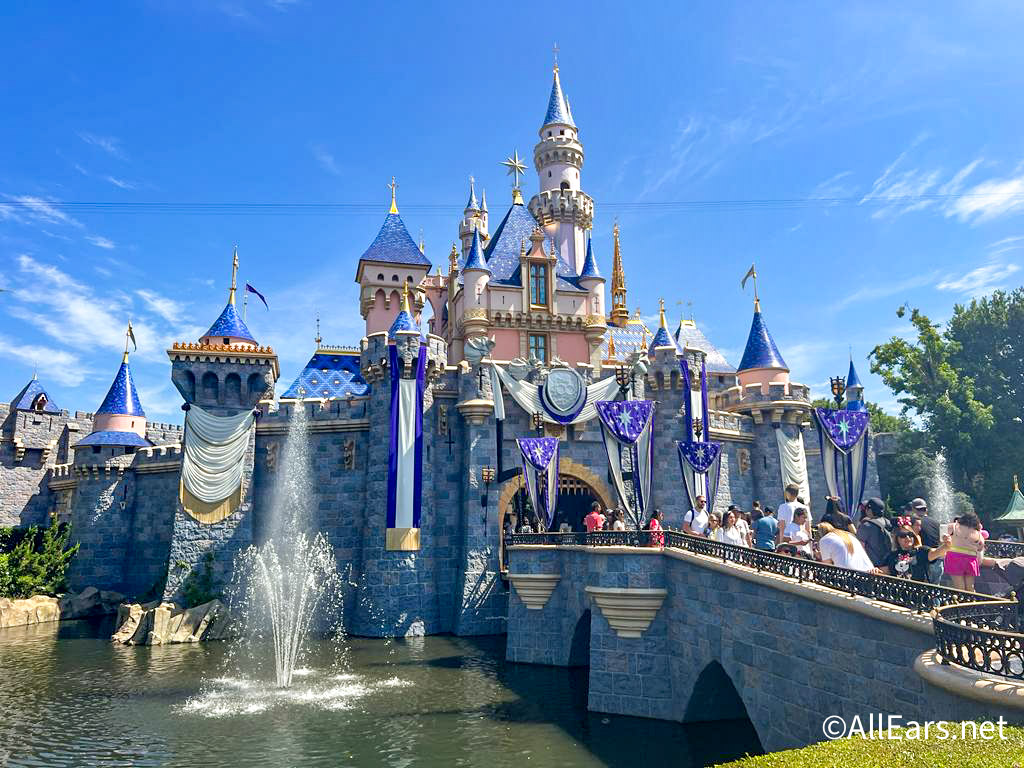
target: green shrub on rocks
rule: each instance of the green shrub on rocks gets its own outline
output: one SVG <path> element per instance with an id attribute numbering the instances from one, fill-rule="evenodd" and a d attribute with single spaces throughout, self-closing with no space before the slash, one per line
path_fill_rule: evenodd
<path id="1" fill-rule="evenodd" d="M 215 599 L 221 599 L 223 595 L 213 575 L 213 568 L 214 556 L 212 552 L 207 552 L 203 559 L 201 574 L 198 567 L 189 574 L 182 587 L 182 595 L 186 608 L 191 608 L 211 601 Z M 187 567 L 185 563 L 175 564 L 179 568 L 183 565 Z"/>
<path id="2" fill-rule="evenodd" d="M 67 590 L 65 578 L 68 565 L 78 549 L 78 545 L 68 548 L 71 530 L 69 524 L 59 524 L 40 530 L 35 525 L 26 530 L 4 529 L 0 532 L 0 597 L 25 598 L 34 595 L 56 595 Z"/>
<path id="3" fill-rule="evenodd" d="M 967 724 L 967 739 L 941 739 L 933 736 L 927 739 L 889 739 L 857 737 L 821 742 L 804 748 L 777 752 L 755 757 L 748 757 L 721 765 L 717 768 L 816 768 L 842 766 L 849 768 L 905 768 L 909 766 L 956 766 L 960 768 L 1022 768 L 1024 764 L 1024 728 L 1004 726 L 1002 739 L 996 734 L 993 739 L 971 738 L 972 724 Z M 949 734 L 961 735 L 960 723 L 949 723 Z"/>

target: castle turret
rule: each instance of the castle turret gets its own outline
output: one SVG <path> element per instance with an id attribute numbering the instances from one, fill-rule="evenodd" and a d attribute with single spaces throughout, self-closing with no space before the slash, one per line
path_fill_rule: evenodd
<path id="1" fill-rule="evenodd" d="M 851 357 L 848 375 L 846 381 L 846 393 L 847 403 L 846 410 L 855 411 L 866 411 L 867 409 L 864 399 L 864 388 L 855 369 L 853 361 Z"/>
<path id="2" fill-rule="evenodd" d="M 759 299 L 755 299 L 755 306 L 753 318 L 745 349 L 738 370 L 739 384 L 745 389 L 753 385 L 760 385 L 763 393 L 768 394 L 769 384 L 781 384 L 788 388 L 790 377 L 790 371 L 769 331 L 762 314 Z"/>
<path id="3" fill-rule="evenodd" d="M 464 333 L 467 338 L 486 334 L 489 323 L 486 312 L 468 312 L 468 310 L 476 308 L 487 310 L 486 288 L 490 277 L 490 271 L 484 258 L 479 232 L 474 230 L 468 255 L 462 271 L 464 295 Z"/>
<path id="4" fill-rule="evenodd" d="M 581 172 L 585 154 L 570 110 L 568 100 L 562 92 L 557 62 L 553 71 L 553 83 L 546 114 L 539 132 L 540 140 L 534 148 L 534 162 L 539 178 L 539 194 L 530 199 L 529 210 L 544 229 L 545 233 L 554 242 L 559 261 L 569 266 L 575 276 L 582 270 L 585 254 L 585 234 L 592 227 L 594 205 L 592 199 L 581 189 Z"/>
<path id="5" fill-rule="evenodd" d="M 593 251 L 592 236 L 588 234 L 586 255 L 579 279 L 579 283 L 589 294 L 587 298 L 588 308 L 584 330 L 590 354 L 590 363 L 596 370 L 603 363 L 601 351 L 602 343 L 607 327 L 604 315 L 604 294 L 605 280 L 600 273 Z"/>
<path id="6" fill-rule="evenodd" d="M 613 229 L 614 246 L 611 289 L 612 309 L 608 318 L 610 324 L 620 327 L 625 326 L 631 317 L 627 305 L 627 294 L 625 277 L 620 248 L 620 232 L 618 223 L 616 222 Z"/>
<path id="7" fill-rule="evenodd" d="M 664 299 L 659 299 L 659 326 L 650 344 L 649 351 L 649 356 L 653 358 L 659 349 L 668 349 L 675 353 L 679 351 L 678 347 L 669 332 L 666 317 L 664 303 Z"/>
<path id="8" fill-rule="evenodd" d="M 482 205 L 477 203 L 474 178 L 470 175 L 470 187 L 469 198 L 465 207 L 463 217 L 459 225 L 459 236 L 462 246 L 463 261 L 468 258 L 469 250 L 472 244 L 473 234 L 479 230 L 482 241 L 488 239 L 487 224 L 486 201 L 485 196 Z"/>
<path id="9" fill-rule="evenodd" d="M 231 283 L 228 300 L 224 309 L 208 331 L 200 338 L 200 343 L 208 345 L 212 344 L 229 346 L 250 345 L 255 345 L 256 342 L 241 316 L 236 311 L 236 296 L 238 264 L 237 246 L 234 250 Z"/>
<path id="10" fill-rule="evenodd" d="M 76 444 L 76 447 L 106 445 L 128 447 L 142 447 L 152 445 L 146 438 L 146 416 L 139 398 L 128 360 L 127 340 L 121 364 L 103 401 L 95 413 L 92 432 Z M 127 333 L 128 338 L 134 338 L 130 323 Z"/>
<path id="11" fill-rule="evenodd" d="M 431 263 L 413 240 L 399 214 L 396 201 L 396 184 L 393 179 L 391 185 L 392 197 L 391 206 L 383 224 L 376 237 L 359 259 L 355 281 L 360 284 L 360 311 L 366 322 L 366 335 L 388 330 L 394 318 L 396 307 L 401 300 L 402 286 L 408 283 L 411 290 L 411 309 L 414 316 L 418 317 L 424 304 L 424 293 L 418 287 L 430 270 Z"/>

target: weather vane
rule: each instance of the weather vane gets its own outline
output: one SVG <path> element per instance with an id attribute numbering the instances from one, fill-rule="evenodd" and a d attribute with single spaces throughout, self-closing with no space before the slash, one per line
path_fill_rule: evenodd
<path id="1" fill-rule="evenodd" d="M 507 173 L 514 176 L 514 189 L 519 189 L 519 176 L 525 174 L 526 170 L 526 166 L 519 157 L 517 150 L 514 150 L 513 155 L 501 163 L 509 169 Z"/>

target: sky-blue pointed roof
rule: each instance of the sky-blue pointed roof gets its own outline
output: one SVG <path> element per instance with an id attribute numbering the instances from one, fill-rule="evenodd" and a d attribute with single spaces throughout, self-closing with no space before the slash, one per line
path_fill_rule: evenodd
<path id="1" fill-rule="evenodd" d="M 334 351 L 330 349 L 318 349 L 290 386 L 281 397 L 287 399 L 340 399 L 368 394 L 370 387 L 362 375 L 360 365 L 360 355 L 357 351 L 346 352 Z"/>
<path id="2" fill-rule="evenodd" d="M 213 337 L 229 337 L 240 338 L 255 344 L 257 343 L 233 303 L 229 301 L 220 315 L 204 336 Z"/>
<path id="3" fill-rule="evenodd" d="M 361 256 L 360 261 L 401 264 L 426 267 L 429 271 L 431 263 L 420 250 L 409 233 L 399 214 L 395 213 L 388 213 L 382 226 L 373 242 Z"/>
<path id="4" fill-rule="evenodd" d="M 100 414 L 123 415 L 145 417 L 145 413 L 140 402 L 129 364 L 123 361 L 107 394 L 96 413 Z"/>
<path id="5" fill-rule="evenodd" d="M 558 72 L 556 68 L 554 74 L 553 83 L 548 106 L 543 125 L 546 126 L 550 124 L 563 124 L 575 127 L 566 99 L 562 91 Z"/>
<path id="6" fill-rule="evenodd" d="M 402 308 L 396 317 L 389 330 L 389 338 L 394 338 L 399 331 L 419 331 L 410 313 Z"/>
<path id="7" fill-rule="evenodd" d="M 474 228 L 472 241 L 468 256 L 463 271 L 473 269 L 486 271 L 490 271 L 484 258 L 483 251 L 480 244 L 479 232 L 477 228 Z"/>
<path id="8" fill-rule="evenodd" d="M 846 384 L 847 389 L 854 388 L 854 387 L 863 389 L 863 386 L 856 372 L 853 362 L 851 358 Z"/>
<path id="9" fill-rule="evenodd" d="M 655 349 L 659 347 L 670 347 L 677 350 L 679 349 L 664 326 L 659 326 L 652 340 L 649 345 L 649 354 L 652 358 L 655 353 Z"/>
<path id="10" fill-rule="evenodd" d="M 601 279 L 602 277 L 599 271 L 597 263 L 593 253 L 592 244 L 592 238 L 588 236 L 585 260 L 579 278 L 596 278 Z"/>
<path id="11" fill-rule="evenodd" d="M 105 430 L 91 433 L 77 443 L 76 446 L 99 446 L 104 445 L 146 447 L 153 445 L 151 441 L 138 435 L 134 432 Z"/>
<path id="12" fill-rule="evenodd" d="M 49 394 L 37 379 L 33 378 L 12 400 L 10 406 L 12 410 L 37 410 L 34 406 L 40 395 L 45 396 L 45 404 L 41 410 L 42 412 L 51 413 L 57 413 L 60 409 L 52 400 Z"/>
<path id="13" fill-rule="evenodd" d="M 751 327 L 744 353 L 739 366 L 740 371 L 762 368 L 775 368 L 789 370 L 770 333 L 759 309 L 755 309 Z"/>
<path id="14" fill-rule="evenodd" d="M 681 321 L 674 335 L 675 340 L 680 352 L 684 352 L 686 348 L 696 349 L 704 352 L 707 370 L 712 373 L 725 374 L 735 373 L 736 369 L 731 365 L 720 351 L 712 344 L 698 327 L 691 321 Z"/>

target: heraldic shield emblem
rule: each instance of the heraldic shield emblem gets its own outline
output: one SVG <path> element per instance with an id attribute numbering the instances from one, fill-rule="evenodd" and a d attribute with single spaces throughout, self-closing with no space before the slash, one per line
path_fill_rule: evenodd
<path id="1" fill-rule="evenodd" d="M 586 403 L 587 393 L 586 386 L 581 376 L 574 370 L 567 368 L 553 368 L 548 374 L 540 392 L 541 401 L 548 413 L 560 421 L 571 421 L 582 409 Z"/>

